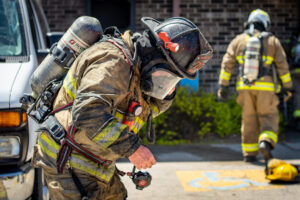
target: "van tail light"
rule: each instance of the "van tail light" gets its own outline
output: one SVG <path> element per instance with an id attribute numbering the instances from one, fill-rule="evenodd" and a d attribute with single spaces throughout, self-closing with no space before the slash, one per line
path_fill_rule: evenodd
<path id="1" fill-rule="evenodd" d="M 22 115 L 22 121 L 23 123 L 27 122 L 27 116 L 26 112 L 23 112 Z"/>

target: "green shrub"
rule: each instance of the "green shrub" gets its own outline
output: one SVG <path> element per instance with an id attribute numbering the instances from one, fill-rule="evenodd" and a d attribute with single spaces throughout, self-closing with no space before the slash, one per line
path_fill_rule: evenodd
<path id="1" fill-rule="evenodd" d="M 205 93 L 201 90 L 197 91 L 192 91 L 185 87 L 178 88 L 176 97 L 171 107 L 163 114 L 154 119 L 155 127 L 156 125 L 157 144 L 174 144 L 183 143 L 198 142 L 205 137 L 216 136 L 223 137 L 232 134 L 240 134 L 241 114 L 241 107 L 236 103 L 234 98 L 226 102 L 220 102 L 215 99 L 217 99 L 215 94 L 211 94 Z M 146 132 L 144 127 L 142 132 Z"/>
<path id="2" fill-rule="evenodd" d="M 214 122 L 215 128 L 215 132 L 221 137 L 227 136 L 227 135 L 240 133 L 241 125 L 241 107 L 236 103 L 235 98 L 234 96 L 233 98 L 232 98 L 226 102 L 217 102 L 215 106 Z"/>
<path id="3" fill-rule="evenodd" d="M 187 143 L 196 143 L 201 141 L 201 139 L 208 138 L 223 138 L 232 134 L 240 134 L 241 128 L 241 107 L 236 102 L 236 96 L 233 96 L 225 102 L 218 101 L 216 95 L 206 93 L 201 90 L 197 91 L 193 91 L 185 87 L 178 88 L 176 97 L 171 107 L 164 113 L 153 120 L 156 127 L 156 144 L 162 144 L 171 145 Z M 287 124 L 283 119 L 282 113 L 279 113 L 280 120 L 279 127 L 279 134 L 283 131 Z M 146 130 L 146 124 L 140 133 L 145 134 Z M 147 144 L 146 137 L 143 137 L 143 141 Z"/>

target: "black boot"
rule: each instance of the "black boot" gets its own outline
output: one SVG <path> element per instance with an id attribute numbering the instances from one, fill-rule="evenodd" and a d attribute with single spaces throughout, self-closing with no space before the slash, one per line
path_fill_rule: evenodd
<path id="1" fill-rule="evenodd" d="M 244 156 L 244 162 L 253 162 L 257 161 L 256 156 Z"/>
<path id="2" fill-rule="evenodd" d="M 270 143 L 265 141 L 261 141 L 263 142 L 260 142 L 259 146 L 259 150 L 261 153 L 265 161 L 267 161 L 271 158 L 273 158 L 272 154 L 271 153 L 272 147 Z"/>

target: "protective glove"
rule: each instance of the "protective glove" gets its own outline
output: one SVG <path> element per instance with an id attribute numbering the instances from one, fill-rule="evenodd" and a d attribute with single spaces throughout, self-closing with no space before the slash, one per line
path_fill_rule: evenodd
<path id="1" fill-rule="evenodd" d="M 141 169 L 145 169 L 150 168 L 157 163 L 153 155 L 150 150 L 146 147 L 142 145 L 141 145 L 132 155 L 128 157 L 128 158 L 133 165 L 137 167 L 136 168 L 140 170 Z"/>
<path id="2" fill-rule="evenodd" d="M 229 91 L 229 86 L 227 86 L 221 85 L 221 86 L 218 91 L 217 94 L 218 98 L 222 100 L 223 101 L 227 100 Z"/>
<path id="3" fill-rule="evenodd" d="M 290 88 L 283 88 L 283 93 L 285 97 L 284 97 L 283 101 L 286 102 L 291 98 L 293 94 L 293 90 Z"/>

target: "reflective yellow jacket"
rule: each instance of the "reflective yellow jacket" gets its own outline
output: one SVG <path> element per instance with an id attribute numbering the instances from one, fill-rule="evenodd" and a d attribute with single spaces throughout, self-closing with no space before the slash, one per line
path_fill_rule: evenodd
<path id="1" fill-rule="evenodd" d="M 262 57 L 263 63 L 263 67 L 270 68 L 273 63 L 276 68 L 278 74 L 283 84 L 283 87 L 288 88 L 292 88 L 292 82 L 286 57 L 284 50 L 281 45 L 280 41 L 275 36 L 271 35 L 263 38 L 263 49 L 264 49 Z M 244 63 L 244 57 L 243 52 L 246 46 L 247 41 L 250 37 L 247 33 L 242 33 L 234 38 L 230 43 L 224 56 L 222 60 L 221 69 L 219 79 L 219 84 L 221 85 L 228 86 L 232 74 L 235 67 L 237 63 L 241 65 Z M 274 81 L 270 75 L 266 75 L 258 79 L 254 84 L 250 86 L 244 84 L 240 77 L 237 80 L 237 90 L 254 90 L 275 91 L 275 89 L 273 81 Z"/>

